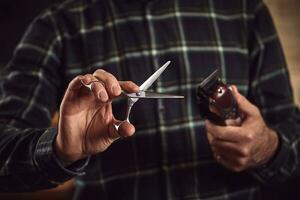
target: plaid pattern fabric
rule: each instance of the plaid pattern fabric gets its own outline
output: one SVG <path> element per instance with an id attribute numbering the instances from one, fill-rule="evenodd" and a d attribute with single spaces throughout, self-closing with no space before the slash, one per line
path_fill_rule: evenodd
<path id="1" fill-rule="evenodd" d="M 171 200 L 184 199 L 257 199 L 261 182 L 265 183 L 286 180 L 298 171 L 299 127 L 299 113 L 294 103 L 287 70 L 278 38 L 267 9 L 261 0 L 79 0 L 66 2 L 44 12 L 33 22 L 15 51 L 13 58 L 2 75 L 1 81 L 0 118 L 2 122 L 0 138 L 0 189 L 5 190 L 17 190 L 24 191 L 53 186 L 77 175 L 74 199 L 167 199 Z M 137 132 L 134 137 L 116 141 L 108 150 L 98 156 L 92 156 L 89 162 L 84 160 L 66 168 L 62 166 L 55 157 L 52 146 L 56 133 L 56 129 L 47 129 L 53 112 L 57 110 L 64 91 L 69 81 L 78 74 L 91 73 L 99 68 L 105 69 L 121 80 L 131 80 L 140 84 L 167 60 L 172 60 L 171 64 L 154 85 L 152 89 L 156 91 L 184 95 L 185 100 L 140 100 L 132 110 L 131 121 L 136 127 Z M 236 84 L 241 93 L 259 107 L 267 124 L 276 130 L 280 137 L 280 146 L 273 160 L 265 167 L 235 174 L 214 161 L 206 136 L 203 120 L 200 115 L 196 100 L 196 86 L 215 69 L 219 69 L 222 78 L 227 84 Z M 120 119 L 124 118 L 125 101 L 119 100 L 113 104 L 115 115 Z"/>

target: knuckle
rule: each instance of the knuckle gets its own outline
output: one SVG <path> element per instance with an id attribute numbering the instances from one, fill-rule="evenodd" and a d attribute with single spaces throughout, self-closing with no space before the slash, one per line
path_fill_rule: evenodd
<path id="1" fill-rule="evenodd" d="M 253 133 L 251 132 L 247 132 L 245 135 L 245 136 L 248 141 L 252 141 L 254 138 L 255 137 Z"/>
<path id="2" fill-rule="evenodd" d="M 139 86 L 133 82 L 131 80 L 130 83 L 131 87 L 137 90 L 139 90 Z"/>
<path id="3" fill-rule="evenodd" d="M 94 76 L 91 74 L 86 74 L 85 73 L 84 78 L 92 78 Z"/>
<path id="4" fill-rule="evenodd" d="M 111 78 L 115 78 L 115 76 L 109 72 L 108 72 L 104 70 L 103 69 L 103 73 L 108 77 Z"/>
<path id="5" fill-rule="evenodd" d="M 107 73 L 105 70 L 101 69 L 96 69 L 98 70 L 94 71 L 93 75 L 102 74 L 103 73 Z"/>
<path id="6" fill-rule="evenodd" d="M 117 81 L 117 78 L 112 74 L 107 72 L 107 77 L 113 81 Z"/>
<path id="7" fill-rule="evenodd" d="M 244 156 L 248 156 L 250 153 L 250 149 L 247 147 L 243 147 L 240 151 L 240 153 Z"/>
<path id="8" fill-rule="evenodd" d="M 111 82 L 117 81 L 117 79 L 110 73 L 102 69 L 97 69 L 92 75 L 92 76 L 101 77 L 104 81 Z"/>
<path id="9" fill-rule="evenodd" d="M 84 78 L 84 75 L 78 75 L 73 79 L 80 79 Z"/>
<path id="10" fill-rule="evenodd" d="M 131 85 L 136 85 L 131 81 L 125 81 L 126 84 Z"/>
<path id="11" fill-rule="evenodd" d="M 126 86 L 130 88 L 134 88 L 135 86 L 135 84 L 131 81 L 126 81 L 122 83 L 126 84 Z"/>

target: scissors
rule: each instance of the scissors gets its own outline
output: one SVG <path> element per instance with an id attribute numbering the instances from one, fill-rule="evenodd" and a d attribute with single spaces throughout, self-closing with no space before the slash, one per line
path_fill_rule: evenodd
<path id="1" fill-rule="evenodd" d="M 114 125 L 115 128 L 118 132 L 119 127 L 122 123 L 126 121 L 130 123 L 129 118 L 133 105 L 140 99 L 158 99 L 167 98 L 165 99 L 176 98 L 180 99 L 184 98 L 184 96 L 180 96 L 167 94 L 152 92 L 147 91 L 148 88 L 152 86 L 152 85 L 169 65 L 172 62 L 168 61 L 162 66 L 145 81 L 139 88 L 139 92 L 135 93 L 128 93 L 124 91 L 123 90 L 121 95 L 126 97 L 128 101 L 127 100 L 126 119 L 122 121 L 115 124 Z M 86 85 L 86 87 L 91 87 L 90 85 Z"/>

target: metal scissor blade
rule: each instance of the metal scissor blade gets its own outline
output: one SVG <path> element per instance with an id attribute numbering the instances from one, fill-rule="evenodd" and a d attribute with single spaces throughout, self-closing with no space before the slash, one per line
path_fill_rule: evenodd
<path id="1" fill-rule="evenodd" d="M 158 93 L 145 91 L 141 91 L 137 93 L 124 93 L 122 94 L 130 98 L 138 98 L 136 99 L 145 98 L 151 99 L 155 98 L 153 99 L 170 98 L 168 99 L 174 98 L 178 99 L 179 98 L 184 98 L 184 96 L 173 95 L 169 94 Z"/>
<path id="2" fill-rule="evenodd" d="M 153 74 L 140 86 L 140 90 L 144 90 L 144 91 L 148 89 L 153 83 L 156 79 L 157 81 L 157 79 L 170 63 L 172 61 L 168 61 Z"/>

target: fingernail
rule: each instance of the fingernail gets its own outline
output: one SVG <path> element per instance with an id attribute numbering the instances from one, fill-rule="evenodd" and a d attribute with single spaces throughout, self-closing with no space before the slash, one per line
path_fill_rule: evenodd
<path id="1" fill-rule="evenodd" d="M 118 95 L 119 95 L 121 91 L 120 92 L 120 88 L 116 85 L 114 85 L 113 84 L 112 89 L 113 94 Z"/>
<path id="2" fill-rule="evenodd" d="M 82 83 L 86 85 L 87 83 L 88 85 L 88 81 L 82 76 L 83 77 L 79 77 L 79 78 Z"/>

